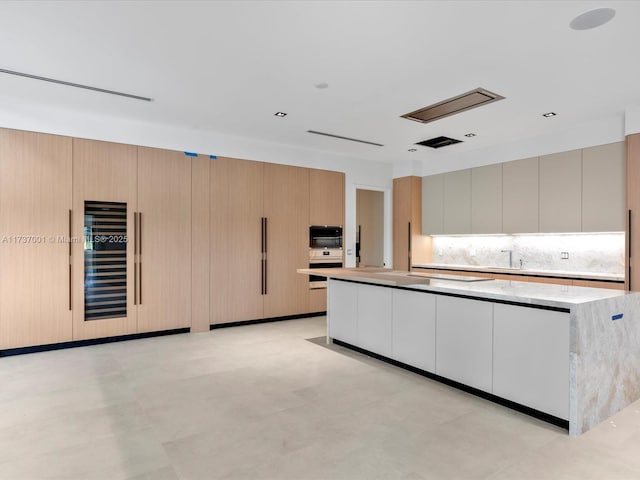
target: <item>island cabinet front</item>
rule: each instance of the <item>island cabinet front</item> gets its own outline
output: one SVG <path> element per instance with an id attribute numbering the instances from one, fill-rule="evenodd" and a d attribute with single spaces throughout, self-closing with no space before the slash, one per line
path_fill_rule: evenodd
<path id="1" fill-rule="evenodd" d="M 569 313 L 538 306 L 524 306 L 495 302 L 488 299 L 474 299 L 384 286 L 329 279 L 328 337 L 363 349 L 531 408 L 563 420 L 569 420 L 569 363 L 570 359 L 569 330 Z"/>

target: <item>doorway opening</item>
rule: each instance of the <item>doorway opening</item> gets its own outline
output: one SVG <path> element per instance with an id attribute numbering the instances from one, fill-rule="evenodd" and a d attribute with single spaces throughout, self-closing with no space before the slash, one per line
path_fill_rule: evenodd
<path id="1" fill-rule="evenodd" d="M 356 267 L 384 267 L 384 191 L 361 189 L 357 188 L 356 194 Z"/>

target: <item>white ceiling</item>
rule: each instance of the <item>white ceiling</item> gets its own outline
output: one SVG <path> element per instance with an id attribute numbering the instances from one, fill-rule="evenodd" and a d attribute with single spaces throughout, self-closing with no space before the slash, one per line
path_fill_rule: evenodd
<path id="1" fill-rule="evenodd" d="M 640 103 L 640 1 L 374 1 L 166 1 L 10 2 L 0 2 L 0 68 L 19 71 L 154 98 L 150 103 L 0 74 L 0 98 L 79 111 L 239 135 L 261 140 L 389 162 L 435 159 L 569 128 L 581 122 L 623 114 L 626 107 Z M 480 86 L 507 97 L 501 101 L 426 125 L 403 119 L 400 115 Z M 615 8 L 618 13 L 610 23 L 594 30 L 574 31 L 567 26 L 573 17 L 589 9 L 604 6 Z M 464 143 L 437 151 L 421 147 L 414 154 L 407 151 L 414 143 L 440 134 L 463 139 Z M 379 147 L 311 135 L 309 129 L 385 144 Z M 541 114 L 552 110 L 559 116 L 547 120 Z M 273 116 L 276 110 L 289 113 L 284 119 Z M 313 87 L 322 81 L 330 84 L 326 90 Z M 468 131 L 478 134 L 472 140 L 464 137 Z"/>

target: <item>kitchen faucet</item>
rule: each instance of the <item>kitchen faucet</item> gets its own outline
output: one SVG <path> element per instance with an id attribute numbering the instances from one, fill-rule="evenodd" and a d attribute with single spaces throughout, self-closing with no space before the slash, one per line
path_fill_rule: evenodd
<path id="1" fill-rule="evenodd" d="M 508 249 L 504 249 L 500 251 L 503 252 L 501 253 L 508 252 L 509 254 L 509 268 L 513 268 L 512 260 L 512 256 L 513 250 Z"/>

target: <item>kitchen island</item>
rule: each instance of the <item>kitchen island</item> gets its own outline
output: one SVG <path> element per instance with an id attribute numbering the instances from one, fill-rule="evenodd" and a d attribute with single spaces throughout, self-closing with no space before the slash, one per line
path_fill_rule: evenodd
<path id="1" fill-rule="evenodd" d="M 382 269 L 314 269 L 313 274 L 328 277 L 328 338 L 419 370 L 433 377 L 487 396 L 495 400 L 503 400 L 568 426 L 571 435 L 582 434 L 640 397 L 640 293 L 603 289 L 408 272 L 398 272 Z M 311 270 L 301 269 L 299 273 L 309 274 Z"/>

